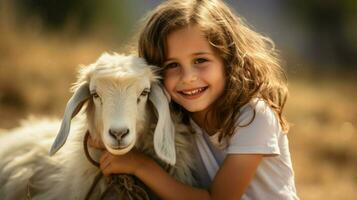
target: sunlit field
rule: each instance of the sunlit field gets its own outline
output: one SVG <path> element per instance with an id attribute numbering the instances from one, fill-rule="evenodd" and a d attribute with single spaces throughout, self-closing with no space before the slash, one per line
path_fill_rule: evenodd
<path id="1" fill-rule="evenodd" d="M 357 110 L 356 101 L 357 97 L 356 86 L 357 81 L 338 74 L 326 74 L 317 76 L 310 74 L 288 73 L 290 94 L 286 108 L 287 119 L 291 122 L 291 130 L 289 134 L 291 152 L 293 157 L 298 194 L 303 199 L 309 200 L 318 199 L 357 199 L 357 130 Z M 1 134 L 6 134 L 6 130 L 19 126 L 20 121 L 31 115 L 40 116 L 61 117 L 66 102 L 70 96 L 69 88 L 76 79 L 76 72 L 81 64 L 85 65 L 95 61 L 103 51 L 123 51 L 120 44 L 115 44 L 102 34 L 95 34 L 72 38 L 65 33 L 56 35 L 17 31 L 2 24 L 0 30 L 0 124 Z"/>
<path id="2" fill-rule="evenodd" d="M 292 125 L 290 133 L 290 147 L 293 157 L 297 184 L 297 188 L 302 199 L 356 199 L 357 195 L 357 148 L 356 141 L 357 107 L 354 100 L 357 96 L 355 91 L 356 82 L 348 80 L 331 78 L 321 80 L 317 79 L 306 81 L 299 79 L 293 79 L 290 83 L 290 96 L 287 107 L 287 115 Z"/>

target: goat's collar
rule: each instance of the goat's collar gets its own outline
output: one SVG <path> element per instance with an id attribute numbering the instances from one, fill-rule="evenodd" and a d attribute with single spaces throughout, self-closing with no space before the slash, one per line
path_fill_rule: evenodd
<path id="1" fill-rule="evenodd" d="M 83 146 L 85 154 L 88 160 L 89 161 L 94 165 L 98 167 L 101 165 L 91 157 L 89 153 L 88 146 L 88 140 L 90 135 L 89 130 L 87 130 L 83 141 Z"/>

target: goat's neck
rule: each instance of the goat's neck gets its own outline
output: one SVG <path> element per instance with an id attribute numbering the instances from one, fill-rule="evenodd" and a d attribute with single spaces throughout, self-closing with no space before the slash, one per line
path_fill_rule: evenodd
<path id="1" fill-rule="evenodd" d="M 157 118 L 154 113 L 155 112 L 152 108 L 151 106 L 147 105 L 145 108 L 145 120 L 143 121 L 140 129 L 137 129 L 138 132 L 137 133 L 138 136 L 136 144 L 137 147 L 140 146 L 144 143 L 146 143 L 145 139 L 146 140 L 153 137 L 153 134 L 156 126 Z"/>

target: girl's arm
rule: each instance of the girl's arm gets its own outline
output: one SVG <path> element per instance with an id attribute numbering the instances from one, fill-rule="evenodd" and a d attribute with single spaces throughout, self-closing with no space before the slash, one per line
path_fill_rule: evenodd
<path id="1" fill-rule="evenodd" d="M 259 154 L 228 154 L 219 170 L 216 175 L 211 186 L 211 199 L 240 199 L 246 190 L 254 176 L 258 166 L 262 159 L 263 155 Z"/>
<path id="2" fill-rule="evenodd" d="M 168 200 L 175 199 L 181 200 L 183 199 L 188 200 L 192 199 L 193 200 L 201 199 L 200 200 L 210 199 L 208 191 L 186 185 L 176 180 L 172 177 L 165 171 L 154 161 L 150 159 L 148 162 L 136 171 L 135 175 L 149 187 L 153 191 L 162 199 Z"/>
<path id="3" fill-rule="evenodd" d="M 172 177 L 158 165 L 155 161 L 136 151 L 132 151 L 122 156 L 114 156 L 107 152 L 102 157 L 100 161 L 103 173 L 107 176 L 113 173 L 126 173 L 133 174 L 139 178 L 142 181 L 162 199 L 204 199 L 217 199 L 221 200 L 230 199 L 239 199 L 243 194 L 252 179 L 259 164 L 262 158 L 262 155 L 228 155 L 215 177 L 209 191 L 192 187 L 181 183 Z"/>

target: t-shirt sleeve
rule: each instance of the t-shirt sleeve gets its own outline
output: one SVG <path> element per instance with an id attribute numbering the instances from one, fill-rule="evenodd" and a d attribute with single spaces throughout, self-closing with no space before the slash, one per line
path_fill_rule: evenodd
<path id="1" fill-rule="evenodd" d="M 276 117 L 273 111 L 263 100 L 258 100 L 254 103 L 252 103 L 242 108 L 241 114 L 237 120 L 235 133 L 230 140 L 227 149 L 227 154 L 263 154 L 266 156 L 274 156 L 280 154 L 278 139 L 281 131 L 278 119 Z"/>

